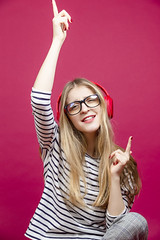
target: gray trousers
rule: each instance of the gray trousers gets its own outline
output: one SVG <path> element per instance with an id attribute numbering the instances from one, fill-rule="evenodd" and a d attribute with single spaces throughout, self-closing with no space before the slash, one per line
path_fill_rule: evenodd
<path id="1" fill-rule="evenodd" d="M 148 236 L 148 225 L 146 219 L 141 215 L 137 213 L 131 212 L 130 212 L 115 219 L 115 220 L 107 231 L 102 240 L 147 240 Z"/>

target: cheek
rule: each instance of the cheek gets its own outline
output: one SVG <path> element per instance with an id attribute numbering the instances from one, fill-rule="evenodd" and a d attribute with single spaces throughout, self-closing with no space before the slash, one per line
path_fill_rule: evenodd
<path id="1" fill-rule="evenodd" d="M 101 120 L 102 113 L 102 109 L 98 106 L 97 112 L 99 120 Z"/>

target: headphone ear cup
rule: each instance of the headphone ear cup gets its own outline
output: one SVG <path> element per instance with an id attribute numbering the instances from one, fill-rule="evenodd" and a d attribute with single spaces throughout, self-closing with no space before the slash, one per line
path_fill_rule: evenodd
<path id="1" fill-rule="evenodd" d="M 101 91 L 105 94 L 104 98 L 106 103 L 107 109 L 107 111 L 109 119 L 113 118 L 113 100 L 112 99 L 107 92 L 104 87 L 103 87 L 99 84 L 97 83 L 93 83 L 101 89 L 99 90 L 103 90 Z"/>
<path id="2" fill-rule="evenodd" d="M 112 98 L 108 95 L 107 94 L 104 98 L 107 106 L 107 111 L 109 119 L 113 118 L 113 102 Z"/>

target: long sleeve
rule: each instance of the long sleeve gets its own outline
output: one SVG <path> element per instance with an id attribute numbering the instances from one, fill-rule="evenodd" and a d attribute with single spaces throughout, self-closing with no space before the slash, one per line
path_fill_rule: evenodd
<path id="1" fill-rule="evenodd" d="M 34 118 L 35 126 L 38 140 L 41 150 L 42 156 L 42 160 L 44 160 L 47 154 L 52 148 L 52 147 L 54 140 L 55 135 L 58 128 L 58 126 L 56 122 L 54 120 L 53 112 L 51 106 L 51 102 L 50 97 L 51 99 L 51 93 L 47 92 L 38 91 L 33 88 L 32 87 L 31 98 L 31 102 Z"/>

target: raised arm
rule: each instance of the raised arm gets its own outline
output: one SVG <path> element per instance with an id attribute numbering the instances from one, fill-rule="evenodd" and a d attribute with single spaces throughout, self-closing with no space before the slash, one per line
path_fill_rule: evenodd
<path id="1" fill-rule="evenodd" d="M 53 39 L 48 53 L 41 67 L 33 87 L 37 90 L 41 91 L 50 92 L 52 91 L 56 67 L 59 54 L 61 48 L 65 39 L 67 34 L 67 30 L 69 29 L 69 23 L 71 23 L 72 22 L 71 17 L 65 10 L 62 10 L 59 14 L 58 11 L 57 6 L 55 0 L 52 0 L 53 9 L 54 17 L 52 23 L 53 21 Z"/>

